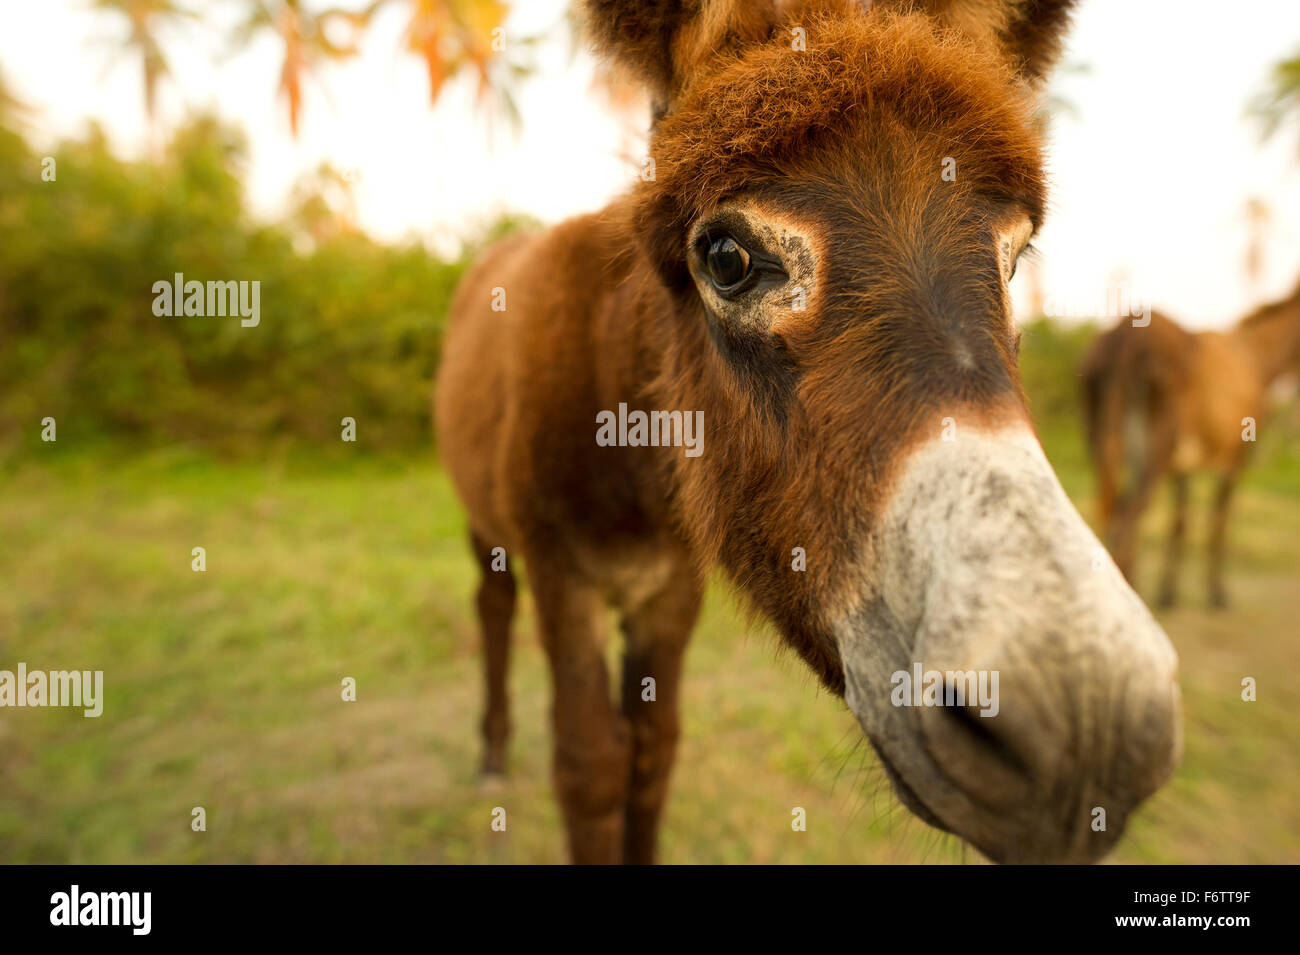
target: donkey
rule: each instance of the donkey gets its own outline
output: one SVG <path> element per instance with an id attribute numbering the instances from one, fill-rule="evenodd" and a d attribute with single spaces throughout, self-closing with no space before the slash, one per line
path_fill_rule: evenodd
<path id="1" fill-rule="evenodd" d="M 1226 608 L 1228 600 L 1222 577 L 1228 512 L 1233 490 L 1254 446 L 1255 430 L 1265 414 L 1269 388 L 1282 374 L 1300 372 L 1300 284 L 1289 297 L 1256 310 L 1228 332 L 1188 332 L 1167 316 L 1153 311 L 1149 326 L 1133 326 L 1127 319 L 1095 340 L 1083 363 L 1085 425 L 1099 483 L 1099 520 L 1120 569 L 1134 582 L 1138 523 L 1156 488 L 1166 476 L 1171 479 L 1173 511 L 1157 600 L 1160 607 L 1174 607 L 1185 536 L 1189 475 L 1200 470 L 1217 474 L 1207 561 L 1208 594 L 1211 607 Z"/>
<path id="2" fill-rule="evenodd" d="M 486 653 L 485 773 L 502 773 L 510 724 L 505 681 L 516 578 L 492 557 L 522 558 L 553 683 L 553 775 L 574 862 L 651 863 L 678 738 L 682 661 L 709 568 L 719 565 L 820 679 L 855 715 L 903 802 L 928 823 L 959 835 L 995 861 L 1093 861 L 1114 844 L 1132 810 L 1170 776 L 1181 752 L 1181 721 L 1174 648 L 1067 499 L 1035 436 L 1020 383 L 1007 286 L 1018 256 L 1044 216 L 1044 175 L 1033 93 L 1059 52 L 1069 0 L 878 0 L 869 7 L 847 0 L 591 0 L 585 9 L 598 48 L 646 85 L 654 106 L 649 165 L 630 193 L 599 212 L 493 246 L 467 274 L 453 304 L 435 399 L 442 453 L 469 516 L 473 549 L 484 572 L 477 599 Z M 626 409 L 703 414 L 704 438 L 689 455 L 673 420 L 654 437 Z M 607 607 L 619 613 L 626 645 L 615 699 L 600 646 Z M 955 683 L 997 676 L 998 706 L 979 708 Z M 922 696 L 895 692 L 916 668 L 944 678 Z"/>

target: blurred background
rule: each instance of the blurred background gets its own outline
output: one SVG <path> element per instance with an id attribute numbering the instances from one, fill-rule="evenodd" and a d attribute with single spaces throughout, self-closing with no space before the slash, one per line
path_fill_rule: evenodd
<path id="1" fill-rule="evenodd" d="M 476 787 L 480 674 L 471 596 L 475 582 L 461 512 L 435 456 L 428 409 L 447 304 L 464 267 L 482 245 L 513 230 L 601 207 L 639 174 L 647 105 L 588 56 L 566 0 L 387 0 L 331 4 L 299 0 L 52 0 L 0 7 L 0 580 L 0 667 L 104 669 L 107 700 L 97 721 L 66 710 L 0 710 L 0 862 L 562 862 L 562 835 L 549 785 L 548 680 L 524 601 L 512 679 L 517 725 L 508 790 L 485 794 Z M 1083 0 L 1064 62 L 1044 104 L 1054 189 L 1050 219 L 1012 285 L 1024 333 L 1023 378 L 1047 453 L 1086 518 L 1096 510 L 1079 406 L 1079 361 L 1118 300 L 1154 305 L 1192 329 L 1225 328 L 1300 281 L 1300 7 L 1290 0 L 1245 0 L 1209 17 L 1176 0 Z M 1187 757 L 1176 779 L 1145 808 L 1111 859 L 1122 862 L 1300 862 L 1300 695 L 1289 678 L 1300 666 L 1300 407 L 1287 381 L 1277 387 L 1229 527 L 1229 612 L 1209 612 L 1198 587 L 1208 488 L 1196 484 L 1184 608 L 1160 615 L 1182 658 Z M 979 856 L 911 819 L 896 801 L 851 717 L 762 629 L 746 625 L 719 581 L 688 655 L 683 742 L 660 845 L 664 862 L 976 862 Z M 261 282 L 260 320 L 155 316 L 153 284 L 174 277 Z M 1144 523 L 1141 593 L 1151 598 L 1167 511 L 1163 495 Z M 808 832 L 789 831 L 793 805 L 809 809 Z M 489 830 L 491 807 L 507 807 L 508 832 Z M 340 702 L 342 678 L 357 680 L 357 703 Z M 1242 678 L 1258 680 L 1258 701 L 1241 701 Z M 207 809 L 207 831 L 190 830 L 193 807 Z M 190 570 L 195 546 L 207 548 L 207 571 Z M 342 418 L 355 418 L 356 442 L 341 441 Z M 42 440 L 44 418 L 56 420 L 57 441 Z"/>

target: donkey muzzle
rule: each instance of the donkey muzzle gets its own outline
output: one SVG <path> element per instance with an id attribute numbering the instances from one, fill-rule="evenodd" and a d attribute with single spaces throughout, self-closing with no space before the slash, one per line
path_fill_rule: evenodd
<path id="1" fill-rule="evenodd" d="M 1030 430 L 1018 427 L 999 431 L 967 430 L 920 445 L 905 461 L 868 549 L 874 556 L 873 588 L 835 628 L 845 669 L 847 701 L 875 746 L 901 798 L 926 820 L 961 836 L 998 862 L 1079 862 L 1096 860 L 1115 843 L 1134 808 L 1169 778 L 1181 755 L 1181 723 L 1176 654 L 1167 637 L 1070 502 Z"/>

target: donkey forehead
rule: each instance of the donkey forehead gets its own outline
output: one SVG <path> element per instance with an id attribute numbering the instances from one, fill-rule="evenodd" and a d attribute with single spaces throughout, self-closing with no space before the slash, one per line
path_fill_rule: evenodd
<path id="1" fill-rule="evenodd" d="M 852 140 L 867 154 L 900 131 L 954 160 L 964 185 L 1021 205 L 1037 228 L 1046 202 L 1040 137 L 1033 120 L 1033 95 L 994 50 L 942 30 L 920 15 L 815 20 L 807 26 L 806 49 L 794 49 L 784 36 L 745 48 L 739 57 L 720 59 L 714 68 L 702 70 L 657 127 L 650 143 L 658 178 L 643 185 L 643 199 L 672 205 L 686 220 L 715 205 L 730 194 L 816 151 L 829 140 Z"/>

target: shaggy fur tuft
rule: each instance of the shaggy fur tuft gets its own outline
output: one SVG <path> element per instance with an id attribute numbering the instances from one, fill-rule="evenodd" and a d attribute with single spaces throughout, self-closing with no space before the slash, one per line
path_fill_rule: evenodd
<path id="1" fill-rule="evenodd" d="M 1025 205 L 1037 228 L 1045 207 L 1040 138 L 1031 121 L 1034 103 L 1027 89 L 1014 82 L 1009 66 L 989 49 L 956 32 L 941 30 L 928 18 L 887 13 L 820 17 L 807 22 L 808 49 L 793 52 L 784 37 L 746 50 L 743 55 L 697 81 L 655 130 L 650 151 L 656 162 L 657 181 L 641 184 L 639 217 L 658 226 L 650 251 L 668 277 L 684 268 L 682 233 L 687 224 L 730 192 L 742 191 L 786 157 L 804 152 L 819 138 L 889 119 L 942 141 L 967 183 Z"/>

